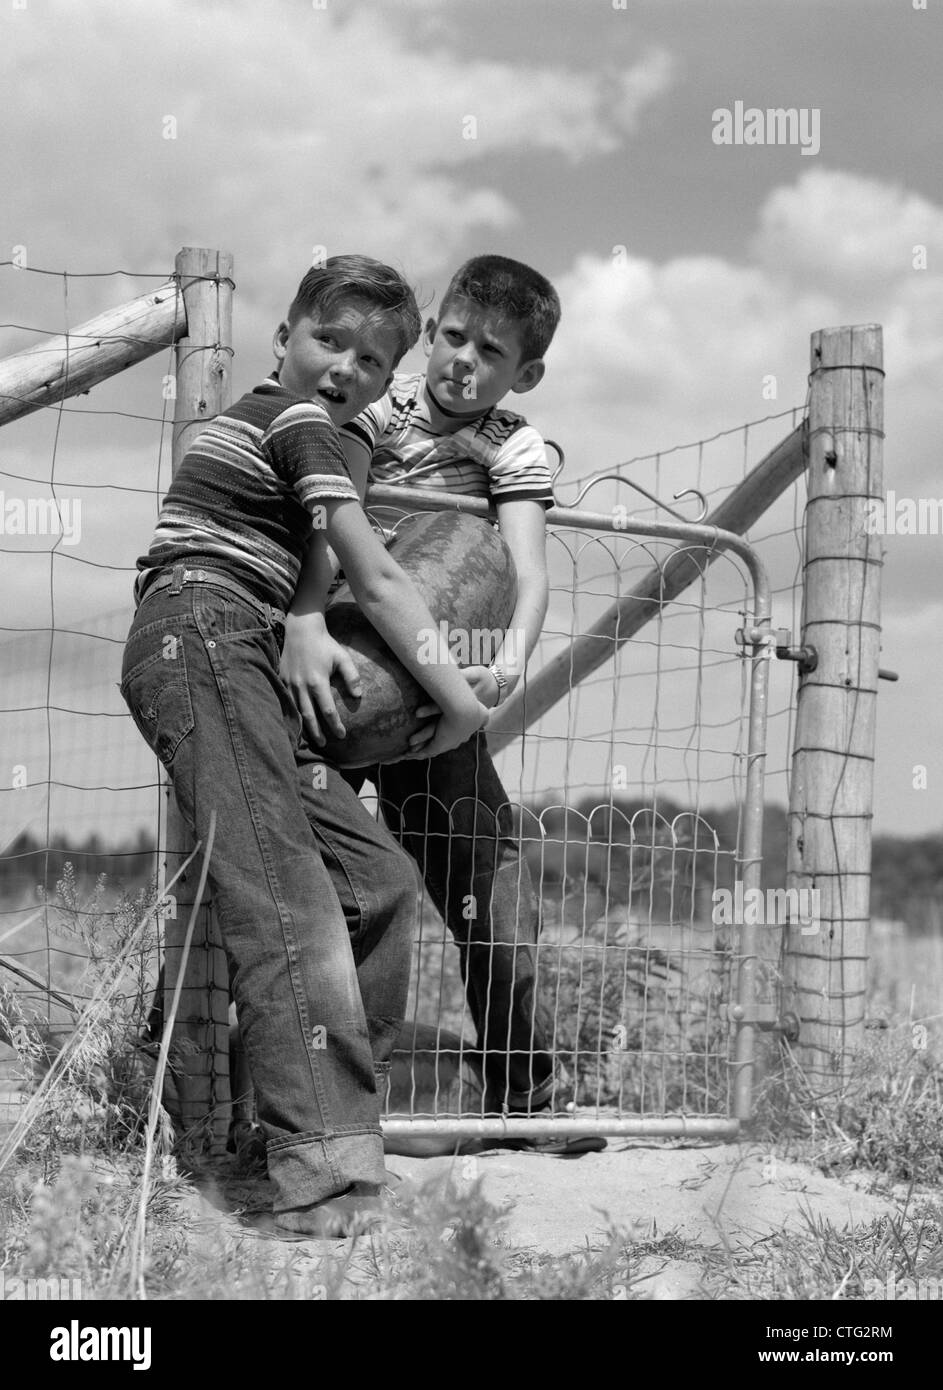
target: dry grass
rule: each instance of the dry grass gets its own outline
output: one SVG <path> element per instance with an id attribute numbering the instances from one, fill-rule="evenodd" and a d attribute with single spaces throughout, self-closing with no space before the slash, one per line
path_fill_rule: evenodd
<path id="1" fill-rule="evenodd" d="M 756 1131 L 775 1142 L 776 1151 L 841 1175 L 857 1169 L 888 1189 L 900 1182 L 910 1187 L 897 1216 L 844 1232 L 808 1217 L 804 1229 L 778 1232 L 744 1250 L 699 1248 L 670 1234 L 646 1243 L 614 1230 L 601 1246 L 558 1259 L 512 1248 L 501 1213 L 486 1199 L 479 1182 L 433 1182 L 404 1196 L 407 1231 L 388 1231 L 357 1241 L 343 1259 L 301 1260 L 289 1247 L 205 1229 L 196 1218 L 193 1181 L 180 1175 L 165 1132 L 148 1192 L 142 1262 L 135 1267 L 132 1236 L 145 1175 L 142 1123 L 147 1111 L 152 1062 L 135 1046 L 153 967 L 154 932 L 141 926 L 152 904 L 140 898 L 104 915 L 78 906 L 74 882 L 61 884 L 62 929 L 87 946 L 85 976 L 69 983 L 90 997 L 81 1036 L 57 1074 L 51 1073 L 41 1026 L 8 990 L 0 1004 L 24 1074 L 46 1073 L 47 1089 L 30 1125 L 21 1130 L 0 1181 L 0 1274 L 73 1282 L 83 1298 L 218 1299 L 444 1299 L 469 1301 L 638 1299 L 646 1295 L 640 1264 L 674 1259 L 698 1263 L 704 1297 L 749 1300 L 908 1298 L 943 1286 L 943 1207 L 919 1189 L 938 1188 L 943 1174 L 943 1071 L 938 1020 L 919 1017 L 919 989 L 940 947 L 917 943 L 912 968 L 900 950 L 879 957 L 874 975 L 874 1007 L 890 1026 L 870 1032 L 851 1084 L 843 1095 L 813 1102 L 801 1071 L 790 1061 L 760 1095 Z M 594 1038 L 608 1022 L 608 976 L 599 974 L 597 1014 L 584 1005 L 581 1015 Z"/>

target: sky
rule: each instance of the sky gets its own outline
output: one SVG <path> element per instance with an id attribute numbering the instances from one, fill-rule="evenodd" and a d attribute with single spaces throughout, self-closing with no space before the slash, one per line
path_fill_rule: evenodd
<path id="1" fill-rule="evenodd" d="M 720 493 L 785 434 L 806 399 L 810 333 L 828 325 L 878 322 L 885 328 L 885 483 L 902 499 L 941 498 L 940 410 L 943 382 L 943 201 L 939 155 L 943 4 L 897 0 L 545 0 L 335 0 L 202 4 L 24 0 L 0 12 L 0 86 L 5 138 L 0 147 L 0 260 L 25 259 L 30 270 L 0 268 L 0 356 L 14 352 L 160 284 L 182 245 L 226 248 L 235 255 L 234 390 L 241 394 L 269 369 L 271 335 L 313 255 L 357 250 L 392 261 L 410 278 L 430 311 L 459 260 L 489 250 L 536 265 L 558 288 L 564 311 L 542 385 L 510 403 L 566 451 L 558 495 L 572 501 L 582 480 L 643 456 L 629 474 L 663 497 L 690 485 Z M 6 632 L 7 706 L 35 706 L 37 693 L 77 701 L 118 658 L 134 558 L 146 547 L 170 461 L 161 383 L 171 364 L 152 359 L 60 411 L 45 411 L 0 430 L 0 489 L 7 500 L 32 495 L 52 471 L 59 494 L 83 498 L 81 543 L 50 556 L 44 538 L 0 536 L 6 628 L 76 627 L 100 634 L 92 657 L 59 638 L 51 675 L 46 635 Z M 901 677 L 880 687 L 874 815 L 878 832 L 923 835 L 943 827 L 943 535 L 886 536 L 882 662 Z M 684 692 L 664 670 L 648 679 L 644 644 L 623 656 L 618 677 L 643 715 L 619 714 L 624 729 L 676 725 L 690 746 L 695 721 L 742 730 L 742 677 L 734 658 Z M 715 143 L 715 112 L 738 104 L 819 112 L 817 146 Z M 789 497 L 752 534 L 774 578 L 776 625 L 796 624 L 796 498 Z M 50 715 L 36 709 L 3 719 L 6 763 L 36 766 L 50 737 Z M 782 801 L 793 670 L 773 671 L 773 795 Z M 573 583 L 565 558 L 555 552 L 548 646 L 572 625 Z M 0 796 L 0 822 L 11 833 L 43 814 L 38 787 L 31 801 Z M 581 717 L 599 732 L 615 687 L 609 682 L 584 692 Z M 141 747 L 121 744 L 131 781 L 147 775 Z M 587 743 L 584 768 L 567 783 L 589 785 L 601 775 Z M 122 707 L 110 686 L 106 738 L 115 740 Z M 724 616 L 711 640 L 731 652 L 734 623 Z M 115 824 L 127 824 L 132 800 L 113 794 Z M 62 814 L 77 815 L 82 795 L 61 793 Z M 722 440 L 669 455 L 667 451 L 724 433 Z M 527 774 L 562 786 L 554 770 Z"/>

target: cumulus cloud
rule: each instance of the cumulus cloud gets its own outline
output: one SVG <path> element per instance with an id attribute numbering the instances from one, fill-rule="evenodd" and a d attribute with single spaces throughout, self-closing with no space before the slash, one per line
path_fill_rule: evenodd
<path id="1" fill-rule="evenodd" d="M 768 273 L 803 285 L 825 287 L 832 295 L 862 291 L 878 295 L 910 278 L 914 270 L 914 248 L 943 245 L 943 209 L 901 187 L 838 171 L 819 168 L 805 172 L 793 186 L 776 189 L 768 198 L 760 213 L 758 232 L 753 241 L 753 255 Z"/>
<path id="2" fill-rule="evenodd" d="M 574 442 L 577 453 L 589 439 L 588 454 L 603 461 L 625 456 L 627 440 L 639 451 L 699 437 L 801 401 L 805 394 L 810 332 L 831 324 L 876 321 L 884 323 L 886 361 L 892 377 L 888 409 L 907 403 L 898 423 L 914 443 L 902 463 L 912 479 L 928 479 L 937 399 L 927 370 L 943 365 L 939 325 L 943 318 L 943 275 L 912 268 L 911 245 L 943 242 L 943 209 L 872 180 L 819 169 L 769 194 L 759 213 L 748 259 L 738 262 L 719 257 L 681 257 L 661 263 L 620 251 L 608 257 L 580 255 L 559 284 L 565 314 L 552 351 L 547 382 L 531 399 L 535 413 L 548 417 L 550 431 L 572 437 L 572 399 L 585 403 L 587 427 Z M 567 396 L 554 391 L 554 374 L 562 369 L 567 375 Z M 763 399 L 767 378 L 776 377 L 776 402 Z M 828 208 L 836 220 L 831 244 L 823 231 Z M 851 219 L 845 252 L 836 251 L 842 225 Z M 832 257 L 834 273 L 817 269 Z"/>
<path id="3" fill-rule="evenodd" d="M 660 462 L 634 463 L 627 475 L 664 497 L 695 482 L 707 488 L 730 485 L 789 429 L 789 419 L 752 430 L 747 441 L 736 426 L 804 401 L 810 333 L 840 323 L 882 322 L 885 332 L 885 486 L 906 497 L 939 497 L 939 385 L 943 360 L 943 275 L 913 268 L 911 246 L 928 244 L 932 268 L 943 236 L 943 209 L 892 186 L 834 171 L 818 170 L 770 193 L 757 215 L 757 229 L 744 262 L 715 257 L 681 257 L 661 263 L 633 255 L 579 256 L 559 285 L 565 313 L 543 383 L 528 401 L 527 415 L 567 448 L 569 478 L 605 473 L 621 460 L 661 450 Z M 901 671 L 902 686 L 882 687 L 882 719 L 905 722 L 883 731 L 878 760 L 878 782 L 895 797 L 907 798 L 911 765 L 925 759 L 926 731 L 939 727 L 938 702 L 933 694 L 943 676 L 939 638 L 939 537 L 887 537 L 882 589 L 883 663 Z M 759 551 L 784 591 L 777 599 L 779 621 L 788 621 L 788 589 L 799 563 L 789 534 L 802 521 L 790 495 L 765 517 L 756 534 L 774 533 Z M 603 483 L 588 504 L 605 510 L 617 497 L 612 485 Z M 735 433 L 703 448 L 670 450 L 722 430 Z M 617 498 L 636 511 L 647 507 L 642 499 L 620 487 Z M 777 381 L 777 400 L 763 400 L 762 385 L 771 376 Z M 926 829 L 926 820 L 907 802 L 915 827 Z M 920 677 L 911 653 L 921 652 Z"/>
<path id="4" fill-rule="evenodd" d="M 678 74 L 678 60 L 666 49 L 659 46 L 650 49 L 619 78 L 619 97 L 613 112 L 622 129 L 633 133 L 638 127 L 642 113 L 659 97 L 673 85 Z"/>
<path id="5" fill-rule="evenodd" d="M 568 480 L 605 472 L 623 460 L 659 452 L 660 461 L 633 465 L 630 476 L 664 497 L 688 485 L 729 486 L 743 473 L 745 444 L 737 427 L 805 401 L 810 333 L 819 328 L 842 323 L 881 322 L 885 328 L 886 409 L 885 483 L 903 497 L 938 497 L 939 383 L 943 357 L 939 328 L 943 318 L 943 275 L 914 270 L 901 249 L 919 241 L 938 243 L 943 210 L 874 181 L 818 170 L 770 193 L 758 216 L 751 257 L 742 263 L 716 257 L 683 257 L 660 263 L 640 257 L 580 255 L 559 284 L 565 314 L 549 358 L 547 378 L 526 403 L 527 416 L 566 448 Z M 931 603 L 939 588 L 938 537 L 888 538 L 883 605 L 888 622 Z M 807 273 L 822 248 L 821 208 L 847 209 L 855 205 L 857 272 L 831 276 Z M 751 465 L 788 430 L 789 419 L 752 431 L 747 446 Z M 724 430 L 735 433 L 705 450 L 670 450 Z M 930 614 L 921 625 L 925 646 L 934 647 Z M 795 521 L 783 502 L 782 525 L 790 530 Z M 641 498 L 619 494 L 634 509 L 646 507 Z M 776 399 L 764 399 L 764 385 L 775 381 Z M 592 505 L 609 505 L 600 488 Z M 887 220 L 897 229 L 886 235 Z"/>
<path id="6" fill-rule="evenodd" d="M 571 163 L 611 150 L 670 78 L 668 54 L 655 49 L 627 71 L 618 90 L 601 74 L 559 65 L 478 59 L 441 41 L 421 47 L 381 9 L 306 8 L 273 3 L 81 7 L 53 2 L 4 19 L 0 79 L 18 94 L 0 158 L 10 161 L 4 184 L 12 192 L 9 233 L 15 242 L 29 241 L 30 263 L 86 269 L 90 259 L 135 265 L 159 263 L 170 244 L 226 245 L 268 285 L 281 266 L 303 264 L 312 245 L 361 246 L 403 258 L 412 273 L 427 274 L 448 262 L 468 235 L 509 226 L 519 212 L 491 182 L 489 162 L 547 150 Z"/>

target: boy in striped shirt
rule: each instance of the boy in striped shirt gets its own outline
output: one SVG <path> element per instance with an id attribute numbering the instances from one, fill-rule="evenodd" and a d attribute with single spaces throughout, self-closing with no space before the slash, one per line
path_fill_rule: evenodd
<path id="1" fill-rule="evenodd" d="M 503 645 L 490 666 L 467 666 L 464 673 L 477 698 L 490 709 L 504 702 L 520 681 L 542 627 L 548 600 L 545 511 L 554 501 L 543 439 L 522 417 L 498 406 L 505 394 L 531 391 L 544 376 L 544 356 L 561 315 L 557 293 L 544 277 L 518 261 L 488 254 L 468 260 L 451 279 L 437 317 L 426 322 L 424 341 L 429 358 L 425 375 L 396 374 L 387 397 L 345 425 L 341 441 L 361 497 L 368 482 L 428 487 L 492 500 L 499 529 L 515 561 L 518 583 L 517 601 Z M 538 1114 L 550 1108 L 554 1085 L 550 1020 L 536 993 L 537 906 L 527 865 L 514 834 L 510 806 L 481 733 L 446 754 L 420 744 L 428 729 L 413 740 L 413 759 L 347 775 L 358 788 L 366 777 L 375 782 L 384 819 L 420 866 L 429 893 L 459 946 L 462 973 L 484 1063 L 486 1110 Z M 327 637 L 320 616 L 326 591 L 323 561 L 306 560 L 288 624 L 282 672 L 294 695 L 312 741 L 319 742 L 318 717 L 338 732 L 328 681 L 335 668 L 343 675 L 343 659 Z M 542 1152 L 573 1152 L 606 1146 L 603 1140 L 548 1141 L 526 1141 Z M 372 505 L 370 514 L 380 521 L 396 519 Z"/>
<path id="2" fill-rule="evenodd" d="M 203 844 L 216 817 L 209 872 L 267 1149 L 278 1232 L 290 1236 L 344 1235 L 354 1221 L 378 1210 L 385 1177 L 375 1070 L 387 1066 L 405 1009 L 416 891 L 410 864 L 340 776 L 301 744 L 300 717 L 278 675 L 285 616 L 312 527 L 321 529 L 340 558 L 360 606 L 405 666 L 444 711 L 435 735 L 441 752 L 465 742 L 488 716 L 444 646 L 436 664 L 421 660 L 418 634 L 433 620 L 414 586 L 392 559 L 366 520 L 336 430 L 385 393 L 396 363 L 418 335 L 420 319 L 411 290 L 396 272 L 364 256 L 341 256 L 309 271 L 274 339 L 278 371 L 211 422 L 193 441 L 171 483 L 149 552 L 139 560 L 138 605 L 125 648 L 121 690 L 138 728 L 168 770 L 181 816 Z"/>

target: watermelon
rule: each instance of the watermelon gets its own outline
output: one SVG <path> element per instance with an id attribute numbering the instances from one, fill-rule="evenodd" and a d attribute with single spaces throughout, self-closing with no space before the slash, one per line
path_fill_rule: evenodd
<path id="1" fill-rule="evenodd" d="M 493 660 L 516 605 L 517 581 L 513 558 L 494 526 L 483 520 L 453 511 L 414 514 L 399 523 L 388 551 L 416 585 L 459 666 L 486 664 Z M 393 761 L 407 751 L 409 738 L 417 728 L 416 709 L 430 698 L 396 658 L 358 608 L 347 582 L 342 582 L 330 597 L 325 616 L 328 631 L 350 651 L 362 681 L 363 695 L 354 701 L 341 680 L 332 682 L 336 707 L 347 732 L 342 740 L 329 735 L 321 753 L 338 767 L 354 767 Z"/>

